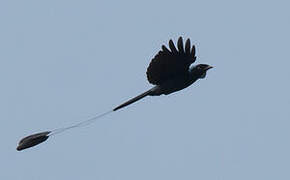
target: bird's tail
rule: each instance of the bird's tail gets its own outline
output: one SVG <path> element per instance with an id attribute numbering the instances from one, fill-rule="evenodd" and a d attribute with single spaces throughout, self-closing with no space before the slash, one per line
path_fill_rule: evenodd
<path id="1" fill-rule="evenodd" d="M 113 109 L 113 111 L 116 111 L 135 102 L 151 94 L 152 92 L 155 88 L 154 86 L 153 88 L 152 88 L 149 90 L 133 98 L 118 106 Z"/>

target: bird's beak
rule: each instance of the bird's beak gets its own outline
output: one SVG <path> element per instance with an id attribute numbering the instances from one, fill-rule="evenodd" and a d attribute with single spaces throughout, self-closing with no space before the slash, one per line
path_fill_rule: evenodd
<path id="1" fill-rule="evenodd" d="M 212 66 L 208 66 L 207 65 L 206 70 L 208 70 L 210 69 L 214 67 Z"/>

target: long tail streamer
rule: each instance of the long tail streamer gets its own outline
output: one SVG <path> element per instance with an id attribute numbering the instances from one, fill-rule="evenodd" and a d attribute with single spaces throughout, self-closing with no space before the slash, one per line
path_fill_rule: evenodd
<path id="1" fill-rule="evenodd" d="M 93 117 L 91 118 L 78 123 L 77 124 L 66 127 L 56 129 L 51 131 L 48 136 L 50 136 L 61 133 L 67 130 L 79 127 L 87 126 L 88 125 L 105 116 L 111 113 L 112 112 L 114 111 L 112 110 L 109 111 L 104 113 Z"/>
<path id="2" fill-rule="evenodd" d="M 71 129 L 88 125 L 105 116 L 114 111 L 112 110 L 107 112 L 106 112 L 97 116 L 95 116 L 89 119 L 85 120 L 73 125 L 66 127 L 55 129 L 56 130 L 42 132 L 30 135 L 21 139 L 19 142 L 18 146 L 16 149 L 19 151 L 35 146 L 45 141 L 51 136 L 61 133 L 70 129 Z"/>
<path id="3" fill-rule="evenodd" d="M 153 88 L 139 95 L 120 105 L 112 110 L 109 111 L 99 115 L 93 117 L 75 124 L 70 126 L 65 127 L 56 129 L 51 131 L 46 131 L 30 135 L 21 139 L 18 144 L 18 146 L 16 149 L 19 151 L 35 146 L 45 141 L 51 136 L 62 133 L 63 132 L 74 128 L 86 126 L 107 115 L 111 113 L 129 105 L 145 97 L 150 94 Z"/>

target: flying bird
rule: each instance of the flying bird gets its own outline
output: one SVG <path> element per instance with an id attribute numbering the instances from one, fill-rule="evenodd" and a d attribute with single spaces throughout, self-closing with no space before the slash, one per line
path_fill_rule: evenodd
<path id="1" fill-rule="evenodd" d="M 192 65 L 196 60 L 196 52 L 194 44 L 192 47 L 189 39 L 187 39 L 184 46 L 182 37 L 179 37 L 177 44 L 177 49 L 172 40 L 169 40 L 169 50 L 166 46 L 162 45 L 162 49 L 158 53 L 151 61 L 147 69 L 147 79 L 150 83 L 154 85 L 152 88 L 141 94 L 131 99 L 109 111 L 76 124 L 67 127 L 56 129 L 51 131 L 47 131 L 31 135 L 21 139 L 17 148 L 18 151 L 32 147 L 41 143 L 47 140 L 51 136 L 73 128 L 79 127 L 87 125 L 104 116 L 118 110 L 135 102 L 147 96 L 158 96 L 163 94 L 167 95 L 172 93 L 183 89 L 189 86 L 195 82 L 199 79 L 205 78 L 207 71 L 213 67 L 209 65 L 205 64 L 200 64 L 193 66 Z"/>
<path id="2" fill-rule="evenodd" d="M 143 93 L 114 108 L 113 111 L 116 111 L 141 99 L 147 96 L 158 96 L 163 94 L 167 95 L 172 93 L 183 89 L 189 86 L 199 79 L 205 78 L 207 70 L 213 68 L 212 66 L 205 64 L 199 64 L 195 66 L 191 66 L 196 60 L 196 52 L 194 44 L 191 48 L 190 39 L 187 39 L 184 46 L 182 37 L 179 37 L 177 44 L 177 49 L 172 40 L 169 41 L 169 49 L 164 45 L 162 45 L 162 49 L 158 53 L 151 61 L 147 69 L 147 79 L 154 87 Z"/>

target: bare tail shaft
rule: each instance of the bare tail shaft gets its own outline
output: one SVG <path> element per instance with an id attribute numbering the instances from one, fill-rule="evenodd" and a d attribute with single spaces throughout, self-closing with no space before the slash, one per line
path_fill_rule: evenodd
<path id="1" fill-rule="evenodd" d="M 129 100 L 113 109 L 113 111 L 117 111 L 117 110 L 129 105 L 149 95 L 150 95 L 151 91 L 152 93 L 153 88 L 149 90 Z"/>

